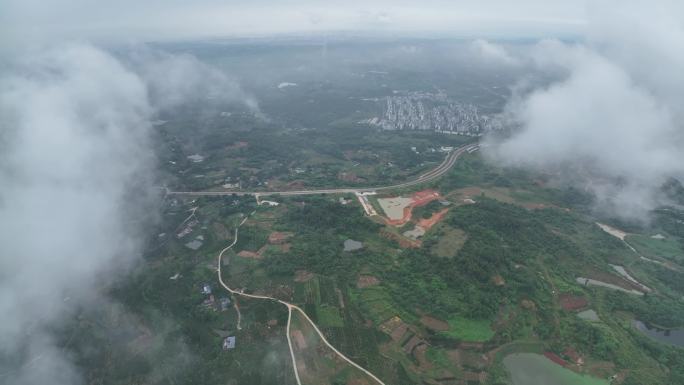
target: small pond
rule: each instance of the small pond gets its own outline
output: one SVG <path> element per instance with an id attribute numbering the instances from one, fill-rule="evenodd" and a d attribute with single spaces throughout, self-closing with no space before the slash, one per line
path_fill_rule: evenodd
<path id="1" fill-rule="evenodd" d="M 636 329 L 650 338 L 660 342 L 680 347 L 684 347 L 684 328 L 663 330 L 649 325 L 639 320 L 634 320 L 633 324 Z"/>
<path id="2" fill-rule="evenodd" d="M 531 353 L 515 353 L 507 356 L 503 359 L 503 363 L 510 375 L 511 383 L 515 385 L 608 385 L 609 381 L 591 376 L 578 374 L 551 361 L 543 355 Z"/>

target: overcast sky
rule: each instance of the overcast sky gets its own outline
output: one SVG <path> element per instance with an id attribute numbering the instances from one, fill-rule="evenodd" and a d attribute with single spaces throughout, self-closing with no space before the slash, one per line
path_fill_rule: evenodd
<path id="1" fill-rule="evenodd" d="M 297 0 L 254 0 L 246 1 L 224 0 L 130 0 L 108 1 L 86 0 L 2 0 L 0 4 L 0 28 L 6 29 L 0 36 L 5 44 L 22 44 L 28 41 L 73 38 L 96 40 L 158 40 L 232 36 L 260 36 L 278 34 L 293 34 L 323 31 L 365 31 L 389 33 L 406 33 L 429 32 L 453 35 L 495 37 L 566 36 L 581 33 L 586 20 L 585 0 L 570 1 L 562 0 L 427 0 L 417 1 L 395 0 L 350 0 L 342 2 Z"/>

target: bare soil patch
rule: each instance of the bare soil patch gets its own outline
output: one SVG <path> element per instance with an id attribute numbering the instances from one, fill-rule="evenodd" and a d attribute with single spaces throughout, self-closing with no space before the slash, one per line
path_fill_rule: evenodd
<path id="1" fill-rule="evenodd" d="M 439 332 L 441 331 L 445 331 L 449 330 L 449 324 L 446 322 L 430 316 L 426 315 L 421 317 L 420 322 L 429 329 Z"/>
<path id="2" fill-rule="evenodd" d="M 417 224 L 417 225 L 421 227 L 427 231 L 428 230 L 443 219 L 446 214 L 449 210 L 448 208 L 445 208 L 433 214 L 430 218 L 424 219 L 420 219 Z"/>
<path id="3" fill-rule="evenodd" d="M 243 250 L 236 254 L 240 257 L 254 259 L 261 259 L 263 258 L 259 253 L 251 251 L 245 250 Z"/>
<path id="4" fill-rule="evenodd" d="M 388 239 L 393 240 L 397 242 L 401 248 L 419 248 L 423 243 L 419 240 L 412 240 L 403 236 L 399 234 L 394 233 L 385 229 L 380 229 L 380 235 Z"/>
<path id="5" fill-rule="evenodd" d="M 282 244 L 288 239 L 294 235 L 294 233 L 288 232 L 280 232 L 274 231 L 269 234 L 268 239 L 268 243 L 273 244 Z"/>
<path id="6" fill-rule="evenodd" d="M 306 339 L 305 339 L 301 330 L 296 329 L 291 331 L 291 335 L 299 349 L 305 349 L 307 346 Z"/>
<path id="7" fill-rule="evenodd" d="M 559 296 L 559 301 L 560 305 L 564 310 L 571 311 L 575 311 L 584 308 L 589 304 L 586 298 L 580 296 L 576 296 L 566 293 L 564 293 Z"/>
<path id="8" fill-rule="evenodd" d="M 357 284 L 357 288 L 365 288 L 378 285 L 380 281 L 377 277 L 369 275 L 361 275 L 358 277 Z"/>
<path id="9" fill-rule="evenodd" d="M 314 273 L 304 270 L 297 270 L 295 273 L 294 281 L 297 282 L 306 282 L 308 281 L 314 277 Z"/>
<path id="10" fill-rule="evenodd" d="M 428 189 L 417 192 L 413 194 L 409 198 L 403 197 L 381 198 L 377 200 L 387 217 L 386 221 L 388 225 L 397 226 L 401 226 L 411 221 L 413 208 L 423 206 L 441 197 L 438 191 Z"/>

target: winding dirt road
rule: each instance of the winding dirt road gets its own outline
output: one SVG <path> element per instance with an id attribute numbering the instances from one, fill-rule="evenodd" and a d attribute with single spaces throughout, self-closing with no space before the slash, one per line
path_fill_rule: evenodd
<path id="1" fill-rule="evenodd" d="M 443 162 L 435 168 L 413 180 L 398 184 L 378 187 L 301 190 L 295 191 L 198 191 L 194 192 L 186 191 L 165 191 L 170 195 L 208 196 L 235 195 L 254 195 L 258 196 L 279 195 L 288 196 L 303 195 L 326 194 L 353 193 L 364 191 L 378 191 L 405 188 L 437 179 L 453 167 L 460 155 L 466 152 L 473 152 L 479 149 L 479 144 L 470 144 L 458 148 L 448 153 Z M 302 385 L 298 374 L 295 356 L 290 335 L 291 320 L 293 311 L 299 311 L 313 327 L 323 342 L 342 359 L 370 377 L 380 385 L 387 385 L 369 371 L 359 365 L 347 357 L 333 346 L 307 314 L 299 306 L 273 297 L 245 293 L 241 290 L 234 289 L 228 286 L 223 280 L 221 272 L 223 254 L 234 246 L 238 240 L 239 228 L 248 220 L 249 214 L 236 226 L 234 239 L 232 243 L 220 251 L 217 257 L 217 269 L 218 279 L 222 287 L 234 295 L 252 299 L 273 301 L 284 305 L 288 310 L 288 320 L 286 330 L 287 339 L 297 384 Z M 235 305 L 238 315 L 238 329 L 240 329 L 241 315 L 236 303 Z"/>
<path id="2" fill-rule="evenodd" d="M 373 379 L 380 385 L 387 385 L 369 371 L 354 362 L 339 351 L 334 346 L 330 344 L 317 326 L 301 308 L 288 302 L 275 298 L 267 296 L 248 294 L 229 287 L 223 280 L 221 272 L 223 254 L 234 246 L 238 240 L 239 228 L 245 223 L 249 216 L 246 216 L 235 229 L 235 234 L 233 242 L 228 246 L 221 250 L 217 258 L 217 268 L 218 279 L 222 287 L 232 294 L 248 298 L 266 300 L 277 302 L 287 307 L 288 311 L 288 319 L 286 333 L 289 348 L 294 370 L 295 377 L 298 385 L 302 385 L 298 374 L 295 357 L 290 336 L 290 328 L 292 311 L 299 311 L 313 327 L 323 342 L 341 358 L 351 365 L 360 370 Z M 238 320 L 241 317 L 238 310 Z"/>

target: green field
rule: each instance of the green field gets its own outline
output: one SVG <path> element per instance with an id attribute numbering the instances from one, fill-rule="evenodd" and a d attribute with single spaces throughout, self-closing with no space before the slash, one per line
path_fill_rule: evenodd
<path id="1" fill-rule="evenodd" d="M 453 257 L 461 248 L 467 239 L 467 235 L 463 230 L 445 226 L 442 231 L 435 245 L 431 248 L 431 252 L 437 256 L 445 258 Z"/>
<path id="2" fill-rule="evenodd" d="M 399 312 L 394 306 L 388 293 L 382 287 L 371 287 L 360 290 L 358 297 L 361 309 L 363 310 L 374 323 L 379 324 L 392 317 L 399 314 Z"/>
<path id="3" fill-rule="evenodd" d="M 448 331 L 441 332 L 443 335 L 460 340 L 472 342 L 483 342 L 492 338 L 495 334 L 490 325 L 490 322 L 486 320 L 473 320 L 461 317 L 451 317 L 448 321 L 450 328 Z"/>
<path id="4" fill-rule="evenodd" d="M 339 309 L 336 307 L 324 305 L 316 306 L 316 315 L 321 327 L 344 327 L 344 322 L 341 316 Z"/>

